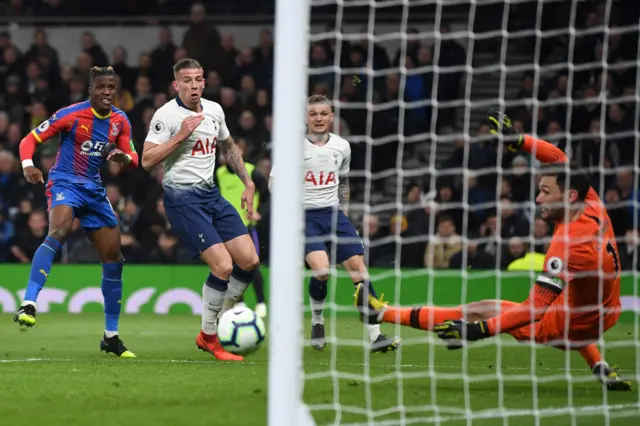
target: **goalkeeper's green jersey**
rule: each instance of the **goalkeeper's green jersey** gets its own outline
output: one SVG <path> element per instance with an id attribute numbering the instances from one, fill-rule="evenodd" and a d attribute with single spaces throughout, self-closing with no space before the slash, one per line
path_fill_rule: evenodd
<path id="1" fill-rule="evenodd" d="M 245 226 L 255 225 L 255 222 L 247 220 L 247 212 L 241 209 L 241 195 L 245 188 L 245 187 L 240 178 L 233 172 L 229 169 L 227 165 L 224 165 L 217 168 L 216 173 L 216 177 L 219 188 L 221 194 L 238 212 Z M 255 167 L 252 163 L 244 162 L 245 166 L 249 176 L 252 176 Z M 254 210 L 257 211 L 259 207 L 259 196 L 258 191 L 256 191 L 253 204 Z"/>

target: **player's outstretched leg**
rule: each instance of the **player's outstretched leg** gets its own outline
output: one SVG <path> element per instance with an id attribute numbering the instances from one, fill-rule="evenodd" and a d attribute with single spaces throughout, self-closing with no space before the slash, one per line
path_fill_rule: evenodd
<path id="1" fill-rule="evenodd" d="M 391 307 L 371 293 L 368 288 L 360 284 L 356 289 L 354 303 L 361 314 L 361 320 L 368 324 L 390 323 L 399 324 L 421 330 L 432 331 L 434 326 L 449 320 L 458 320 L 465 319 L 470 322 L 484 320 L 498 315 L 505 310 L 521 305 L 514 302 L 499 300 L 486 300 L 453 307 L 422 306 L 414 307 Z"/>
<path id="2" fill-rule="evenodd" d="M 36 301 L 39 294 L 44 286 L 50 272 L 54 259 L 61 249 L 62 245 L 57 240 L 48 235 L 35 253 L 32 263 L 29 279 L 23 302 L 19 310 L 15 316 L 14 321 L 21 325 L 28 327 L 34 326 L 36 322 Z"/>
<path id="3" fill-rule="evenodd" d="M 14 318 L 15 322 L 22 326 L 31 327 L 36 324 L 36 302 L 39 294 L 49 276 L 55 258 L 60 251 L 68 235 L 71 233 L 73 221 L 73 211 L 72 207 L 65 205 L 59 205 L 52 208 L 49 215 L 50 227 L 48 236 L 36 251 L 33 258 L 28 282 L 23 302 Z"/>
<path id="4" fill-rule="evenodd" d="M 360 289 L 364 288 L 367 294 L 377 300 L 377 296 L 372 283 L 368 278 L 368 272 L 364 263 L 364 256 L 357 254 L 346 259 L 343 263 L 344 267 L 350 274 L 354 282 L 356 289 L 356 293 Z M 371 322 L 365 321 L 369 335 L 372 352 L 385 352 L 397 349 L 401 339 L 399 337 L 389 338 L 381 333 L 379 322 Z M 339 246 L 338 250 L 340 256 L 340 252 L 345 250 L 343 246 Z"/>

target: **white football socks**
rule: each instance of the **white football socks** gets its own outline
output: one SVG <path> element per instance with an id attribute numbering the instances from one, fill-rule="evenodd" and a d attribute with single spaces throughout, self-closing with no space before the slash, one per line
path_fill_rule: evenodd
<path id="1" fill-rule="evenodd" d="M 220 311 L 220 316 L 230 309 L 234 307 L 242 297 L 247 289 L 250 283 L 245 283 L 240 281 L 232 276 L 231 275 L 228 285 L 228 287 L 221 312 Z"/>
<path id="2" fill-rule="evenodd" d="M 316 325 L 318 324 L 323 325 L 324 323 L 323 311 L 324 305 L 324 300 L 320 301 L 310 298 L 310 302 L 312 314 L 312 325 Z"/>
<path id="3" fill-rule="evenodd" d="M 368 323 L 367 328 L 369 334 L 370 342 L 374 343 L 381 333 L 380 328 L 380 324 L 369 324 Z"/>
<path id="4" fill-rule="evenodd" d="M 217 323 L 225 298 L 226 291 L 222 291 L 214 289 L 204 284 L 202 292 L 203 298 L 201 324 L 201 328 L 204 333 L 210 335 L 216 334 L 217 328 Z"/>

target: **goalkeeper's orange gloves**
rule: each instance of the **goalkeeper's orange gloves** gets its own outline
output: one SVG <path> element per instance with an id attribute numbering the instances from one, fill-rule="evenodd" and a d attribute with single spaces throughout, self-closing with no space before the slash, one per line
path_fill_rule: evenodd
<path id="1" fill-rule="evenodd" d="M 520 133 L 513 128 L 511 120 L 507 115 L 495 110 L 491 110 L 488 115 L 488 120 L 491 127 L 490 133 L 500 137 L 500 141 L 504 143 L 507 149 L 511 152 L 517 152 L 521 147 L 524 142 L 524 134 Z"/>

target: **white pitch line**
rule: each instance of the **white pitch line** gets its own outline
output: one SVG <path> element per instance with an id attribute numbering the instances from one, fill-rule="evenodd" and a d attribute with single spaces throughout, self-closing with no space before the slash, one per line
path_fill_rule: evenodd
<path id="1" fill-rule="evenodd" d="M 455 369 L 461 369 L 461 365 L 454 365 L 438 364 L 431 366 L 427 364 L 376 364 L 354 363 L 339 363 L 337 367 L 363 367 L 370 366 L 373 368 L 418 368 L 426 369 L 430 368 Z M 106 361 L 117 361 L 115 357 L 101 359 L 80 359 L 58 358 L 30 358 L 8 359 L 0 359 L 0 364 L 5 363 L 18 363 L 41 362 L 64 363 L 92 363 Z M 204 360 L 172 359 L 168 360 L 160 359 L 153 359 L 137 358 L 123 360 L 119 362 L 147 363 L 154 364 L 168 364 L 172 363 L 183 364 L 221 364 L 221 362 L 214 360 Z M 589 368 L 584 368 L 536 367 L 536 371 L 563 371 L 590 372 Z M 530 371 L 532 368 L 526 367 L 508 366 L 501 370 L 507 370 Z M 266 365 L 267 361 L 242 361 L 242 364 L 255 365 Z M 483 366 L 466 366 L 466 370 L 488 370 L 488 368 Z M 326 362 L 318 362 L 310 366 L 325 366 L 329 367 L 333 364 Z M 490 371 L 496 371 L 495 366 Z M 620 369 L 619 371 L 632 371 L 628 370 Z"/>
<path id="2" fill-rule="evenodd" d="M 570 414 L 579 416 L 609 412 L 617 412 L 625 410 L 634 410 L 628 413 L 628 417 L 640 413 L 640 403 L 631 403 L 629 404 L 619 404 L 595 406 L 586 406 L 534 409 L 506 409 L 498 410 L 494 409 L 478 411 L 474 412 L 470 411 L 465 414 L 425 417 L 410 417 L 399 420 L 377 420 L 376 424 L 382 426 L 389 426 L 432 423 L 438 423 L 465 420 L 492 419 L 501 419 L 513 417 L 533 416 L 539 418 L 557 416 Z M 367 426 L 371 423 L 349 423 L 344 426 Z M 626 415 L 627 411 L 622 413 Z"/>

